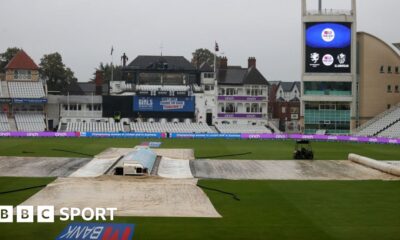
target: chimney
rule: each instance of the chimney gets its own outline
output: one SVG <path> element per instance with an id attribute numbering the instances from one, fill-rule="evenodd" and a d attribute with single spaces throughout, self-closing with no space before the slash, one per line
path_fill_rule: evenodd
<path id="1" fill-rule="evenodd" d="M 227 69 L 228 65 L 228 59 L 224 56 L 220 58 L 219 67 L 221 69 Z"/>
<path id="2" fill-rule="evenodd" d="M 256 58 L 254 57 L 249 57 L 248 60 L 248 68 L 254 67 L 255 69 L 256 67 Z"/>
<path id="3" fill-rule="evenodd" d="M 103 86 L 104 80 L 103 71 L 98 70 L 96 71 L 95 84 L 95 94 L 98 95 L 102 95 L 103 91 Z"/>

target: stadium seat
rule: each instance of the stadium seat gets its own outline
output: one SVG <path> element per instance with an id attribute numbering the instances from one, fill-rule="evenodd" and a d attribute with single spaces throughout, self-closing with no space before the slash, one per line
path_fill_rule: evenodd
<path id="1" fill-rule="evenodd" d="M 173 123 L 169 122 L 165 123 L 156 123 L 158 122 L 150 123 L 148 122 L 144 123 L 139 122 L 135 123 L 130 123 L 131 131 L 136 132 L 165 132 L 174 133 L 172 132 L 179 133 L 214 133 L 214 131 L 207 125 L 200 124 L 196 123 Z"/>
<path id="2" fill-rule="evenodd" d="M 267 133 L 271 133 L 271 131 L 267 128 L 264 126 L 251 125 L 239 124 L 221 124 L 216 126 L 217 130 L 221 133 L 252 133 L 256 134 Z"/>
<path id="3" fill-rule="evenodd" d="M 18 82 L 10 81 L 12 82 L 8 82 L 8 86 L 11 99 L 12 98 L 42 98 L 46 97 L 46 96 L 43 85 L 41 82 Z"/>
<path id="4" fill-rule="evenodd" d="M 30 113 L 18 112 L 16 113 L 15 114 L 15 120 L 17 127 L 18 131 L 46 131 L 45 116 L 43 113 Z"/>
<path id="5" fill-rule="evenodd" d="M 0 132 L 10 131 L 10 128 L 8 120 L 6 113 L 0 113 Z"/>
<path id="6" fill-rule="evenodd" d="M 400 108 L 399 106 L 395 108 L 388 111 L 383 114 L 379 115 L 379 116 L 368 123 L 362 128 L 360 130 L 356 135 L 359 136 L 375 136 L 377 135 L 382 136 L 391 137 L 391 134 L 388 127 L 392 130 L 394 129 L 390 126 L 400 120 Z"/>

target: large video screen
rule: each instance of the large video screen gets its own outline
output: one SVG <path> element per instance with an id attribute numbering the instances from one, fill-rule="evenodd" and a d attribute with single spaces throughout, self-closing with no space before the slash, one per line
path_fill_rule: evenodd
<path id="1" fill-rule="evenodd" d="M 305 58 L 306 66 L 306 73 L 351 73 L 351 42 L 352 38 L 351 23 L 327 23 L 306 23 L 306 40 L 305 38 L 306 46 L 306 60 Z"/>
<path id="2" fill-rule="evenodd" d="M 194 97 L 171 97 L 149 96 L 134 96 L 134 105 L 133 107 L 135 112 L 195 112 L 195 102 Z"/>

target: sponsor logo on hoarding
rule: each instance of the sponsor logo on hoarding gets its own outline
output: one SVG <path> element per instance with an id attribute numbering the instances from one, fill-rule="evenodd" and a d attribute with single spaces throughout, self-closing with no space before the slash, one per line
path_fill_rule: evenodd
<path id="1" fill-rule="evenodd" d="M 56 240 L 118 240 L 131 240 L 133 237 L 135 224 L 127 224 L 93 223 L 71 223 L 57 236 Z"/>
<path id="2" fill-rule="evenodd" d="M 162 106 L 163 110 L 172 110 L 183 109 L 185 105 L 185 101 L 178 101 L 178 99 L 176 98 L 162 98 L 161 102 L 160 100 L 160 105 Z"/>
<path id="3" fill-rule="evenodd" d="M 150 98 L 139 98 L 138 100 L 138 104 L 140 109 L 151 109 L 149 110 L 153 109 L 153 100 Z"/>

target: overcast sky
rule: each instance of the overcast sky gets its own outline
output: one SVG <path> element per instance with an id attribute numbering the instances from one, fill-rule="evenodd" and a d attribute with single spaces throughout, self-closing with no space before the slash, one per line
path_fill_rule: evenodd
<path id="1" fill-rule="evenodd" d="M 120 57 L 125 51 L 131 61 L 138 55 L 159 55 L 162 44 L 164 55 L 184 55 L 189 61 L 195 48 L 213 48 L 215 39 L 219 44 L 220 50 L 228 59 L 228 64 L 246 66 L 248 56 L 257 57 L 257 66 L 268 80 L 300 81 L 301 0 L 135 0 L 0 0 L 0 52 L 4 52 L 7 47 L 22 47 L 38 64 L 42 55 L 57 51 L 62 54 L 64 63 L 73 70 L 80 81 L 88 81 L 98 63 L 111 61 L 110 50 L 114 45 L 114 63 L 120 63 Z M 358 31 L 365 31 L 373 34 L 389 43 L 400 42 L 399 14 L 400 0 L 358 0 Z M 325 0 L 324 8 L 350 9 L 350 0 Z M 315 5 L 316 0 L 311 0 L 311 4 Z"/>

